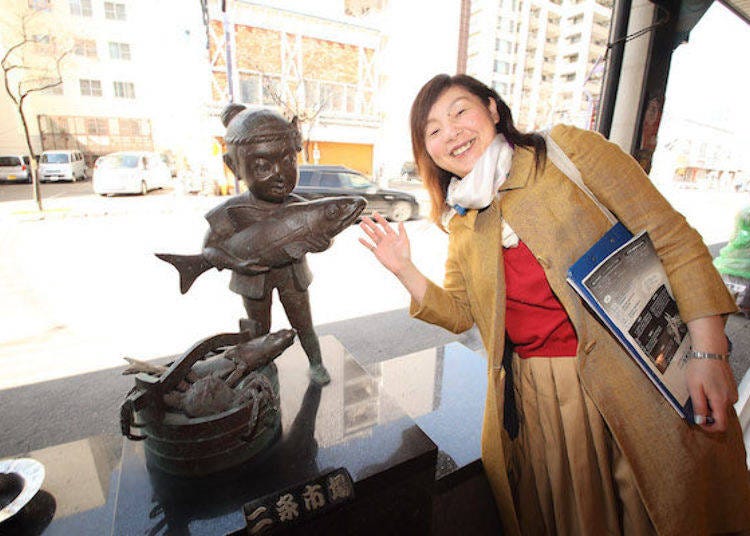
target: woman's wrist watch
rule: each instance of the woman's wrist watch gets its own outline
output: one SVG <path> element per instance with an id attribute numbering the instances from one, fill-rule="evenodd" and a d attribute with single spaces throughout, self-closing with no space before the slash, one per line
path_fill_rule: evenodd
<path id="1" fill-rule="evenodd" d="M 694 359 L 707 359 L 722 360 L 728 362 L 731 355 L 732 347 L 731 340 L 727 337 L 728 348 L 725 354 L 705 352 L 693 350 L 691 347 L 690 351 L 685 355 L 685 360 Z"/>

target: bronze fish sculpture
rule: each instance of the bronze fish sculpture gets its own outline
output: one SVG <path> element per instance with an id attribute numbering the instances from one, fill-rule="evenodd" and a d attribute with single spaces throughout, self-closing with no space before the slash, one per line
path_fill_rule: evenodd
<path id="1" fill-rule="evenodd" d="M 249 373 L 269 364 L 282 354 L 294 341 L 297 332 L 291 329 L 283 329 L 275 332 L 257 337 L 249 341 L 232 346 L 212 357 L 197 361 L 186 376 L 187 383 L 195 383 L 200 379 L 211 376 L 224 380 L 229 387 L 234 387 Z M 125 375 L 141 373 L 160 376 L 168 370 L 169 366 L 157 365 L 131 358 L 125 357 L 130 366 L 121 373 Z M 183 383 L 177 387 L 184 391 L 188 388 L 188 384 Z"/>
<path id="2" fill-rule="evenodd" d="M 206 376 L 224 368 L 222 364 L 228 361 L 234 365 L 226 379 L 227 386 L 234 387 L 246 374 L 270 363 L 283 353 L 294 341 L 297 332 L 289 328 L 255 338 L 247 342 L 231 347 L 219 356 L 195 363 L 192 368 L 192 372 L 198 377 Z"/>
<path id="3" fill-rule="evenodd" d="M 270 213 L 250 205 L 238 205 L 227 208 L 228 216 L 236 232 L 217 246 L 236 258 L 243 259 L 242 272 L 249 274 L 266 272 L 272 267 L 282 266 L 298 261 L 308 252 L 320 252 L 329 248 L 333 238 L 352 223 L 367 205 L 365 199 L 359 196 L 324 198 L 305 202 L 287 204 Z M 185 255 L 156 253 L 157 257 L 173 265 L 180 275 L 180 289 L 183 295 L 200 275 L 214 266 L 203 254 Z"/>

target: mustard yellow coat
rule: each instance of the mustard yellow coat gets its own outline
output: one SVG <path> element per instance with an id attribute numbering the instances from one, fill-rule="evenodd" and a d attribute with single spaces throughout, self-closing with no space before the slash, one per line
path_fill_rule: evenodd
<path id="1" fill-rule="evenodd" d="M 590 199 L 549 161 L 535 173 L 533 152 L 524 148 L 515 149 L 510 176 L 501 189 L 505 194 L 485 209 L 453 217 L 449 224 L 449 248 L 443 289 L 430 281 L 421 305 L 412 302 L 412 315 L 458 333 L 477 325 L 488 355 L 488 384 L 482 438 L 482 460 L 497 503 L 506 535 L 520 534 L 505 466 L 509 439 L 502 425 L 505 374 L 501 366 L 505 333 L 505 290 L 500 228 L 501 214 L 536 256 L 552 288 L 566 310 L 578 335 L 578 371 L 581 384 L 597 407 L 634 473 L 643 502 L 659 535 L 709 534 L 750 529 L 750 487 L 740 426 L 734 414 L 725 433 L 712 436 L 682 420 L 609 333 L 592 316 L 566 281 L 566 269 L 609 229 L 610 224 Z M 657 191 L 635 160 L 598 134 L 562 125 L 551 130 L 551 136 L 579 169 L 589 190 L 634 234 L 646 228 L 664 264 L 683 320 L 734 312 L 736 307 L 711 263 L 711 257 L 700 237 Z"/>

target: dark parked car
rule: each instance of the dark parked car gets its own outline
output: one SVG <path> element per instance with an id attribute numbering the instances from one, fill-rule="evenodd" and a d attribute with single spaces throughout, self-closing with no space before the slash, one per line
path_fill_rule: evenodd
<path id="1" fill-rule="evenodd" d="M 354 170 L 341 166 L 313 165 L 300 165 L 299 170 L 299 182 L 293 192 L 307 199 L 335 196 L 360 195 L 367 200 L 367 206 L 362 214 L 369 215 L 376 211 L 392 221 L 405 221 L 419 216 L 419 206 L 414 196 L 403 191 L 381 189 L 364 175 Z"/>

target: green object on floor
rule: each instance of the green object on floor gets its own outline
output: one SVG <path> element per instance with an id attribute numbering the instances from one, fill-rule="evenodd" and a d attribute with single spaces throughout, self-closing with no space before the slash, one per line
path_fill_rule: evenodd
<path id="1" fill-rule="evenodd" d="M 739 212 L 736 219 L 735 228 L 733 235 L 728 244 L 720 250 L 719 256 L 713 260 L 714 264 L 720 273 L 724 275 L 728 275 L 750 279 L 750 207 L 746 207 Z"/>

